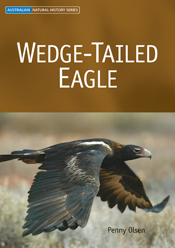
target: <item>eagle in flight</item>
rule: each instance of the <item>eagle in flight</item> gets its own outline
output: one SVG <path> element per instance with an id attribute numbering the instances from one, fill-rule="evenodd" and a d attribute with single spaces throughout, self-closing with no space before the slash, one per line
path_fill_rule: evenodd
<path id="1" fill-rule="evenodd" d="M 110 209 L 117 205 L 122 214 L 127 206 L 131 210 L 136 211 L 136 207 L 140 208 L 148 212 L 154 212 L 158 213 L 164 209 L 169 199 L 169 195 L 162 202 L 154 206 L 151 203 L 145 192 L 141 179 L 136 174 L 124 161 L 142 158 L 151 158 L 151 152 L 139 146 L 133 145 L 122 145 L 116 142 L 106 139 L 101 139 L 97 138 L 93 139 L 79 140 L 65 143 L 61 143 L 50 147 L 38 150 L 31 150 L 15 151 L 8 155 L 0 155 L 0 162 L 16 159 L 21 160 L 28 164 L 39 163 L 43 164 L 39 168 L 41 171 L 37 173 L 29 192 L 28 202 L 29 202 L 26 221 L 23 227 L 25 230 L 22 236 L 26 236 L 30 234 L 37 235 L 43 232 L 50 232 L 56 229 L 63 231 L 69 228 L 75 230 L 78 226 L 83 227 L 87 224 L 90 214 L 93 201 L 95 196 L 100 196 L 102 201 L 107 201 Z"/>

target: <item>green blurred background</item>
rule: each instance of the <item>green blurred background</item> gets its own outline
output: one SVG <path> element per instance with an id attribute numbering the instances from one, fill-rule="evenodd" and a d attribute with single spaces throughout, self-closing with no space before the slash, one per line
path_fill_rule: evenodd
<path id="1" fill-rule="evenodd" d="M 0 113 L 0 128 L 1 132 L 12 132 L 20 134 L 31 133 L 37 133 L 43 135 L 57 135 L 61 136 L 73 135 L 77 134 L 78 135 L 108 135 L 111 133 L 115 133 L 114 139 L 117 139 L 117 135 L 122 132 L 125 133 L 137 133 L 138 135 L 142 132 L 151 132 L 154 134 L 173 134 L 175 130 L 175 113 Z"/>

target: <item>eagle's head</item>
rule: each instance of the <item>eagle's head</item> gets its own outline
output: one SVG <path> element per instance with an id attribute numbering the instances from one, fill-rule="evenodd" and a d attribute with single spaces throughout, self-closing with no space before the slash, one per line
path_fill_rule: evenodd
<path id="1" fill-rule="evenodd" d="M 145 158 L 143 157 L 150 158 L 151 160 L 152 155 L 150 151 L 139 146 L 133 145 L 127 145 L 123 146 L 120 152 L 121 152 L 121 157 L 123 161 L 131 160 L 139 158 Z"/>

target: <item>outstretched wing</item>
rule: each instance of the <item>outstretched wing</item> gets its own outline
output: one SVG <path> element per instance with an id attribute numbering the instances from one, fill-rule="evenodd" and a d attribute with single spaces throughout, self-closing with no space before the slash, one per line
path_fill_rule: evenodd
<path id="1" fill-rule="evenodd" d="M 78 150 L 78 148 L 61 152 L 57 151 L 53 152 L 54 149 L 43 151 L 46 153 L 43 164 L 38 168 L 44 171 L 42 171 L 37 173 L 33 183 L 29 192 L 29 196 L 28 200 L 29 204 L 28 214 L 26 218 L 26 222 L 23 227 L 28 229 L 24 231 L 23 236 L 30 234 L 36 235 L 42 232 L 50 232 L 57 228 L 62 231 L 66 230 L 67 228 L 76 229 L 78 226 L 83 227 L 87 224 L 90 213 L 93 200 L 99 190 L 99 172 L 102 161 L 107 154 L 103 152 L 89 148 L 85 150 Z"/>
<path id="2" fill-rule="evenodd" d="M 100 189 L 97 196 L 100 196 L 102 201 L 108 201 L 109 208 L 113 208 L 118 203 L 118 209 L 123 213 L 125 210 L 126 206 L 128 206 L 130 210 L 136 211 L 136 207 L 143 209 L 148 212 L 158 212 L 162 211 L 165 207 L 169 199 L 169 196 L 160 203 L 155 206 L 152 205 L 145 192 L 142 182 L 138 176 L 134 172 L 125 162 L 121 162 L 111 169 L 103 168 L 100 169 Z"/>

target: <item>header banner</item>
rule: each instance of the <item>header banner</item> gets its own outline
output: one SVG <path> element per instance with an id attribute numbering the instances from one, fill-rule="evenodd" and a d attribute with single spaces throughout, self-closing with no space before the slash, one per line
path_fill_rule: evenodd
<path id="1" fill-rule="evenodd" d="M 72 1 L 68 0 L 58 6 L 54 0 L 44 2 L 43 6 L 34 6 L 32 1 L 28 0 L 25 7 L 23 0 L 18 0 L 15 6 L 13 1 L 0 2 L 1 16 L 1 27 L 0 66 L 1 70 L 0 77 L 0 112 L 7 112 L 171 112 L 175 111 L 175 74 L 174 70 L 175 40 L 175 34 L 174 30 L 175 22 L 174 7 L 172 2 L 148 1 L 144 2 L 136 1 L 105 2 L 99 1 L 75 1 L 73 6 Z"/>

